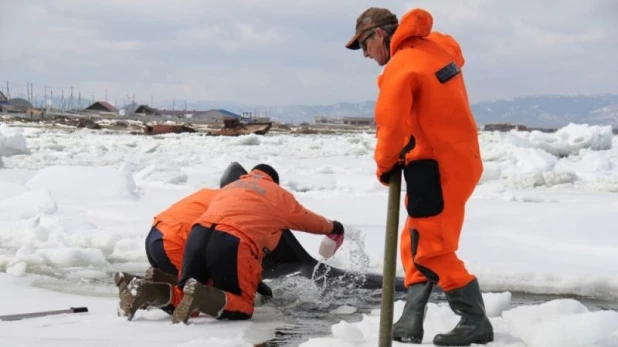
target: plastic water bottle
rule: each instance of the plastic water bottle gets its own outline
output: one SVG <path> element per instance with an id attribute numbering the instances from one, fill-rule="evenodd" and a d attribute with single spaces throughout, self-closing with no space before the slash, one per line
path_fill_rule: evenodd
<path id="1" fill-rule="evenodd" d="M 327 259 L 333 256 L 342 244 L 344 238 L 343 234 L 329 234 L 324 237 L 320 245 L 319 254 L 326 259 Z"/>

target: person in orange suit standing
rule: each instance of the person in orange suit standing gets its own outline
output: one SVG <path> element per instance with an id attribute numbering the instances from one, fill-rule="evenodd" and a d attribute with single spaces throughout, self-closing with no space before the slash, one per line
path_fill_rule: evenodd
<path id="1" fill-rule="evenodd" d="M 433 340 L 434 345 L 466 346 L 472 344 L 485 344 L 493 341 L 493 327 L 486 314 L 483 300 L 478 282 L 455 253 L 458 249 L 466 204 L 480 179 L 483 170 L 476 125 L 469 103 L 462 70 L 464 60 L 461 48 L 457 41 L 451 36 L 432 30 L 433 16 L 423 9 L 413 9 L 402 16 L 401 21 L 388 9 L 374 7 L 366 10 L 358 17 L 354 36 L 345 46 L 352 50 L 362 50 L 364 56 L 373 59 L 384 68 L 378 79 L 379 94 L 375 105 L 375 118 L 377 129 L 377 141 L 374 153 L 377 179 L 384 185 L 389 185 L 391 172 L 402 168 L 406 186 L 405 204 L 408 215 L 401 236 L 400 253 L 404 269 L 407 292 L 406 304 L 402 315 L 393 327 L 393 339 L 400 342 L 421 343 L 424 335 L 423 325 L 426 304 L 435 285 L 441 286 L 453 312 L 461 317 L 459 323 L 449 332 L 436 335 Z"/>

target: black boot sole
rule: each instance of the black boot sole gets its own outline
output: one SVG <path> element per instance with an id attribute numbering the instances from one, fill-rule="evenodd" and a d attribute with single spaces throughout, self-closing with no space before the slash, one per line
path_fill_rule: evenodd
<path id="1" fill-rule="evenodd" d="M 393 337 L 393 341 L 400 342 L 400 343 L 417 344 L 421 344 L 423 338 L 421 337 Z"/>
<path id="2" fill-rule="evenodd" d="M 161 288 L 155 288 L 155 286 L 160 286 L 161 284 L 146 281 L 137 277 L 132 279 L 127 286 L 126 290 L 122 294 L 118 309 L 118 316 L 126 316 L 128 321 L 132 320 L 135 314 L 139 310 L 145 310 L 150 306 L 162 308 L 163 307 L 168 306 L 171 299 L 171 293 L 165 294 L 160 293 Z"/>
<path id="3" fill-rule="evenodd" d="M 131 310 L 129 302 L 131 299 L 131 295 L 128 291 L 128 287 L 130 283 L 133 279 L 142 279 L 142 277 L 137 275 L 130 274 L 125 272 L 115 272 L 113 279 L 115 284 L 118 288 L 118 294 L 120 303 L 117 309 L 117 316 L 129 316 L 128 310 L 129 311 Z"/>
<path id="4" fill-rule="evenodd" d="M 143 296 L 143 279 L 133 278 L 129 283 L 120 300 L 119 308 L 121 310 L 120 314 L 127 317 L 127 320 L 131 321 L 138 310 L 143 307 L 146 307 L 148 303 Z"/>
<path id="5" fill-rule="evenodd" d="M 477 337 L 473 340 L 469 342 L 463 342 L 465 343 L 459 342 L 437 341 L 433 340 L 433 344 L 437 346 L 451 346 L 462 347 L 469 346 L 473 344 L 480 344 L 484 345 L 494 341 L 494 334 L 492 333 L 487 333 L 489 334 L 484 334 Z"/>
<path id="6" fill-rule="evenodd" d="M 172 315 L 172 324 L 187 323 L 193 311 L 197 308 L 194 302 L 195 297 L 194 296 L 196 289 L 197 285 L 197 281 L 193 279 L 189 279 L 185 285 L 183 289 L 183 298 L 175 309 Z"/>
<path id="7" fill-rule="evenodd" d="M 183 289 L 183 297 L 174 311 L 172 318 L 172 323 L 176 324 L 182 322 L 187 323 L 193 312 L 197 311 L 218 319 L 226 304 L 226 296 L 224 291 L 211 286 L 207 286 L 197 282 L 197 280 L 190 278 L 186 283 Z"/>

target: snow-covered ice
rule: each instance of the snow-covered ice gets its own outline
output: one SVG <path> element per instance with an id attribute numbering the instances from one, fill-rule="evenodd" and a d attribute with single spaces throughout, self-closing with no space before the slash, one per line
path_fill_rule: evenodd
<path id="1" fill-rule="evenodd" d="M 279 322 L 269 306 L 259 307 L 252 322 L 216 322 L 203 317 L 191 326 L 174 326 L 162 311 L 140 311 L 131 323 L 116 316 L 116 289 L 109 278 L 115 270 L 142 272 L 148 267 L 143 245 L 153 216 L 176 200 L 204 186 L 217 187 L 221 171 L 233 160 L 249 168 L 262 161 L 273 165 L 280 173 L 282 185 L 292 191 L 305 206 L 345 224 L 351 231 L 339 253 L 327 262 L 339 267 L 382 272 L 387 189 L 376 181 L 372 156 L 376 138 L 371 134 L 323 135 L 276 135 L 221 138 L 187 134 L 144 136 L 124 134 L 104 134 L 89 130 L 64 131 L 39 128 L 11 128 L 0 124 L 0 236 L 0 315 L 88 305 L 90 313 L 49 317 L 0 323 L 3 344 L 14 346 L 105 346 L 124 342 L 134 346 L 249 346 L 267 339 Z M 554 134 L 536 132 L 482 132 L 480 136 L 485 168 L 483 178 L 469 204 L 458 254 L 478 277 L 496 333 L 495 346 L 618 346 L 618 312 L 589 310 L 579 300 L 566 298 L 512 308 L 512 293 L 563 294 L 618 301 L 618 237 L 614 228 L 618 207 L 618 141 L 609 127 L 571 124 Z M 321 337 L 308 339 L 302 346 L 377 346 L 379 310 L 363 315 L 360 322 L 347 320 L 357 309 L 347 304 L 328 312 L 342 319 Z M 444 303 L 429 304 L 425 343 L 430 343 L 433 334 L 451 329 L 458 319 Z M 320 236 L 294 232 L 310 254 L 318 259 Z M 403 310 L 403 301 L 395 302 L 395 321 Z M 402 205 L 400 227 L 406 216 Z M 404 275 L 398 261 L 397 273 Z"/>

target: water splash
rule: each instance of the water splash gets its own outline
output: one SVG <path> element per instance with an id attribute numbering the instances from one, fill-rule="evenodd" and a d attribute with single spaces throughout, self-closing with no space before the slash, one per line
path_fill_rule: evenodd
<path id="1" fill-rule="evenodd" d="M 312 279 L 301 277 L 286 277 L 271 281 L 273 292 L 273 298 L 272 302 L 274 306 L 285 312 L 313 312 L 324 311 L 330 308 L 334 301 L 333 298 L 334 293 L 328 293 L 322 288 L 318 287 Z"/>
<path id="2" fill-rule="evenodd" d="M 343 259 L 347 258 L 346 262 L 348 266 L 346 266 L 348 269 L 363 273 L 367 272 L 370 266 L 370 259 L 366 252 L 365 243 L 365 234 L 361 229 L 346 225 L 345 228 L 345 239 L 344 243 L 336 255 Z"/>
<path id="3" fill-rule="evenodd" d="M 333 258 L 327 259 L 322 258 L 317 260 L 317 263 L 312 272 L 311 279 L 307 279 L 309 285 L 303 284 L 303 290 L 310 288 L 315 296 L 309 295 L 305 292 L 301 293 L 294 293 L 294 295 L 302 295 L 304 299 L 317 300 L 321 302 L 326 307 L 332 303 L 337 303 L 337 298 L 343 295 L 348 295 L 350 290 L 354 289 L 358 284 L 364 282 L 370 265 L 370 259 L 365 250 L 365 235 L 360 229 L 348 226 L 346 226 L 346 240 Z M 332 267 L 344 268 L 352 271 L 347 274 L 334 279 L 329 277 Z"/>
<path id="4" fill-rule="evenodd" d="M 318 259 L 318 261 L 315 267 L 313 268 L 313 272 L 311 278 L 314 284 L 319 283 L 321 280 L 323 284 L 320 292 L 324 292 L 326 288 L 327 281 L 326 281 L 328 273 L 330 272 L 330 267 L 328 267 L 326 272 L 325 272 L 321 275 L 317 275 L 317 270 L 321 268 L 324 263 L 325 265 L 325 258 L 320 258 L 322 259 Z"/>
<path id="5" fill-rule="evenodd" d="M 312 280 L 317 281 L 324 280 L 328 274 L 331 265 L 332 266 L 353 271 L 357 274 L 355 281 L 364 281 L 370 267 L 370 259 L 365 250 L 365 233 L 357 228 L 349 226 L 345 226 L 345 240 L 338 252 L 330 259 L 319 259 L 313 271 Z M 317 272 L 321 268 L 327 268 L 326 272 L 316 276 Z M 343 286 L 345 281 L 342 277 L 340 281 Z M 326 283 L 322 286 L 325 290 Z"/>
<path id="6" fill-rule="evenodd" d="M 370 259 L 365 250 L 365 235 L 363 231 L 351 226 L 345 226 L 346 233 L 344 243 L 335 255 L 329 259 L 318 259 L 317 263 L 313 270 L 311 278 L 289 277 L 277 279 L 271 282 L 276 289 L 273 296 L 278 298 L 272 302 L 276 306 L 295 311 L 301 309 L 305 312 L 327 312 L 335 307 L 342 305 L 341 298 L 355 297 L 350 295 L 356 283 L 364 281 L 370 265 Z M 332 265 L 341 268 L 354 271 L 353 275 L 327 280 Z M 350 304 L 354 306 L 354 299 Z"/>

